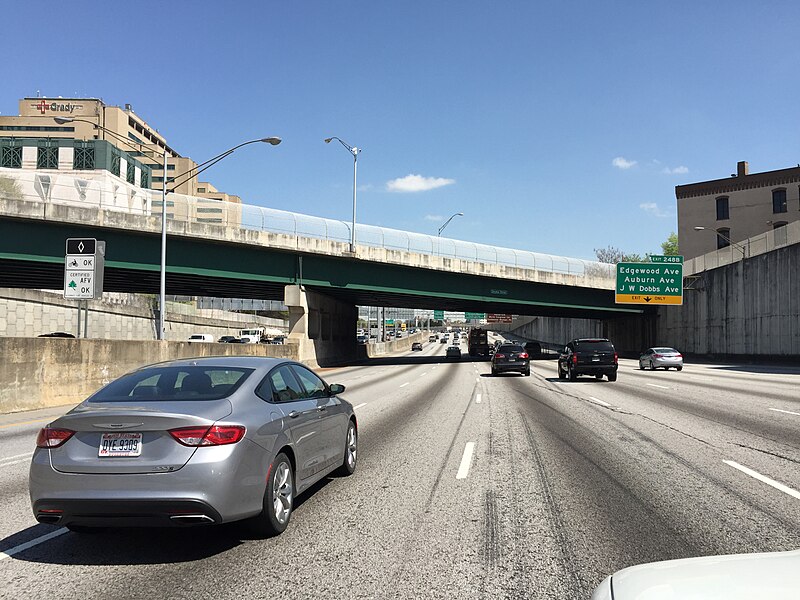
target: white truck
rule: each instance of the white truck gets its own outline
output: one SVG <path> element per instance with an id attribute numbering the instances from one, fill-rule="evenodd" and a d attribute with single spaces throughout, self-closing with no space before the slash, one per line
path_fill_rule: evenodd
<path id="1" fill-rule="evenodd" d="M 239 331 L 238 337 L 245 343 L 260 343 L 265 334 L 265 329 L 262 327 L 258 327 L 256 328 L 244 329 Z"/>

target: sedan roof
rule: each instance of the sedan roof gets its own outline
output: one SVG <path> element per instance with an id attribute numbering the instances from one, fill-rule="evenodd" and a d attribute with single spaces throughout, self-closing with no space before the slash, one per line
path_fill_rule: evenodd
<path id="1" fill-rule="evenodd" d="M 206 357 L 200 357 L 177 359 L 143 366 L 142 369 L 156 366 L 160 367 L 169 366 L 209 366 L 232 367 L 239 367 L 257 369 L 270 369 L 276 365 L 287 362 L 296 362 L 287 359 L 255 356 L 210 356 Z"/>

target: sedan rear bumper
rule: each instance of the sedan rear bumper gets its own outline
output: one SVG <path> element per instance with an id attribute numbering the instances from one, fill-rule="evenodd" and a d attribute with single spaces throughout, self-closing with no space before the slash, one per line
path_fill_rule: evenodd
<path id="1" fill-rule="evenodd" d="M 63 525 L 78 524 L 87 526 L 108 527 L 157 527 L 186 526 L 219 523 L 223 521 L 222 516 L 210 505 L 202 501 L 194 499 L 150 500 L 135 499 L 131 500 L 57 499 L 41 499 L 33 503 L 33 511 L 36 518 L 40 523 Z"/>

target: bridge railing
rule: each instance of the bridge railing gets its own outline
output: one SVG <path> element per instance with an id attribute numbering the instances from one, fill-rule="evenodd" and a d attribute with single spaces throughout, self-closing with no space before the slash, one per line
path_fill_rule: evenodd
<path id="1" fill-rule="evenodd" d="M 141 188 L 105 171 L 52 171 L 0 168 L 0 198 L 20 199 L 44 203 L 96 207 L 106 210 L 157 216 L 162 212 L 160 191 Z M 599 262 L 477 243 L 363 224 L 356 224 L 357 245 L 509 267 L 603 279 L 614 282 L 616 266 Z M 167 198 L 167 219 L 211 226 L 230 227 L 345 243 L 349 243 L 351 224 L 346 221 L 330 219 L 253 205 L 234 203 L 170 193 Z"/>

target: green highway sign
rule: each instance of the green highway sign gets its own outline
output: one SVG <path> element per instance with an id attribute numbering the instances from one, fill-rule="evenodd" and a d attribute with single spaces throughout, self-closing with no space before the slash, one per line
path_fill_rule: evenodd
<path id="1" fill-rule="evenodd" d="M 673 256 L 657 256 L 656 259 L 679 259 L 662 262 L 658 260 L 648 263 L 618 263 L 615 293 L 615 303 L 633 304 L 682 305 L 683 279 L 683 257 Z"/>
<path id="2" fill-rule="evenodd" d="M 486 319 L 486 313 L 470 312 L 465 312 L 465 320 L 481 320 Z"/>
<path id="3" fill-rule="evenodd" d="M 433 319 L 436 320 L 444 320 L 444 311 L 442 310 L 434 310 L 433 315 Z"/>

